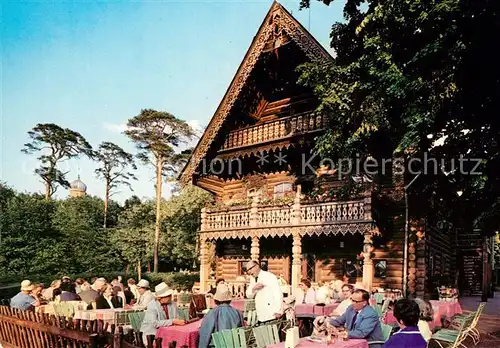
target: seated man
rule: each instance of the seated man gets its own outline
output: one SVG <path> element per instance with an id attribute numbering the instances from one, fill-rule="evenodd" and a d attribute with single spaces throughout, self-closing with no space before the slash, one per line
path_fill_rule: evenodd
<path id="1" fill-rule="evenodd" d="M 364 290 L 358 289 L 353 292 L 351 297 L 352 303 L 342 315 L 336 319 L 332 319 L 330 323 L 335 327 L 344 326 L 348 332 L 348 338 L 357 339 L 366 339 L 368 342 L 373 341 L 383 341 L 383 337 L 379 317 L 373 308 L 369 306 L 369 300 L 370 296 L 368 292 Z M 369 346 L 372 348 L 381 348 L 380 344 L 374 344 Z"/>
<path id="2" fill-rule="evenodd" d="M 384 348 L 397 348 L 401 347 L 416 348 L 423 348 L 427 347 L 427 342 L 419 331 L 418 324 L 420 313 L 420 309 L 418 305 L 414 300 L 406 299 L 401 299 L 396 302 L 394 309 L 394 315 L 396 318 L 401 329 L 397 332 L 384 344 Z"/>
<path id="3" fill-rule="evenodd" d="M 217 287 L 214 297 L 216 307 L 210 310 L 204 318 L 199 333 L 199 348 L 205 348 L 214 346 L 211 340 L 212 333 L 227 329 L 231 329 L 243 326 L 243 316 L 239 311 L 230 305 L 232 298 L 229 287 L 225 283 L 220 283 Z"/>
<path id="4" fill-rule="evenodd" d="M 34 288 L 33 284 L 28 280 L 24 280 L 21 284 L 21 291 L 11 299 L 10 304 L 11 307 L 21 310 L 32 310 L 40 305 L 39 301 L 30 294 Z"/>
<path id="5" fill-rule="evenodd" d="M 186 321 L 178 319 L 179 315 L 177 305 L 172 300 L 173 290 L 168 287 L 163 281 L 155 287 L 155 291 L 156 299 L 148 303 L 143 321 L 140 330 L 143 334 L 144 345 L 147 345 L 147 335 L 156 335 L 156 329 L 160 327 L 175 325 L 184 325 Z"/>

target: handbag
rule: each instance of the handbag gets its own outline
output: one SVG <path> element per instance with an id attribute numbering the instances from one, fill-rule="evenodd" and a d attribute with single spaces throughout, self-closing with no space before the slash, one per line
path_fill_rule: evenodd
<path id="1" fill-rule="evenodd" d="M 286 330 L 285 344 L 285 348 L 295 348 L 299 343 L 299 330 L 297 326 L 292 327 Z"/>

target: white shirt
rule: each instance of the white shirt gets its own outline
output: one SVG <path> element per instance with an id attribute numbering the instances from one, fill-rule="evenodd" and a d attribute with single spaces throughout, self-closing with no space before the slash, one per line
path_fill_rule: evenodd
<path id="1" fill-rule="evenodd" d="M 429 323 L 423 320 L 419 320 L 418 323 L 418 327 L 421 334 L 428 343 L 432 336 L 432 333 L 429 326 Z"/>
<path id="2" fill-rule="evenodd" d="M 276 276 L 269 272 L 260 270 L 256 281 L 254 277 L 250 277 L 250 284 L 246 291 L 247 298 L 255 298 L 255 304 L 257 315 L 257 319 L 261 322 L 275 319 L 274 313 L 280 313 L 282 309 L 283 295 L 280 285 Z M 255 293 L 251 292 L 256 283 L 260 283 L 265 286 Z"/>
<path id="3" fill-rule="evenodd" d="M 137 302 L 133 307 L 137 309 L 145 309 L 148 305 L 151 302 L 155 300 L 156 300 L 156 298 L 150 290 L 146 290 L 139 298 Z"/>
<path id="4" fill-rule="evenodd" d="M 320 286 L 316 291 L 316 303 L 321 304 L 330 304 L 330 290 L 329 288 L 325 286 Z"/>
<path id="5" fill-rule="evenodd" d="M 334 315 L 336 315 L 340 316 L 344 314 L 346 310 L 352 303 L 353 302 L 349 299 L 345 299 L 340 303 L 334 311 Z"/>

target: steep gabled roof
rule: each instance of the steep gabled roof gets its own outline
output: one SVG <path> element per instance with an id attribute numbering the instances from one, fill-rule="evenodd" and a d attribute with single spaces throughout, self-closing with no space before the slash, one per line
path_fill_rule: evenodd
<path id="1" fill-rule="evenodd" d="M 210 122 L 198 143 L 190 159 L 179 176 L 181 185 L 185 185 L 191 180 L 195 170 L 206 154 L 231 110 L 253 69 L 260 57 L 266 44 L 277 27 L 285 32 L 309 58 L 311 62 L 324 63 L 331 61 L 332 57 L 310 33 L 280 4 L 274 1 L 251 44 L 230 85 Z"/>

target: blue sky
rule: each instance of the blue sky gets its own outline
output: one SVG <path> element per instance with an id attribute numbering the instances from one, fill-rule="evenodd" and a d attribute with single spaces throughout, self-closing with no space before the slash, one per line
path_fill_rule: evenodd
<path id="1" fill-rule="evenodd" d="M 101 141 L 112 141 L 133 153 L 135 148 L 121 132 L 128 118 L 137 115 L 144 107 L 165 110 L 195 125 L 205 126 L 211 118 L 272 2 L 268 0 L 258 1 L 199 1 L 101 1 L 97 2 L 79 1 L 6 2 L 2 4 L 1 59 L 1 123 L 0 180 L 21 191 L 42 192 L 43 186 L 33 172 L 37 165 L 36 156 L 27 156 L 19 151 L 28 140 L 27 132 L 38 123 L 55 123 L 79 132 L 96 148 Z M 314 0 L 311 11 L 298 11 L 299 0 L 280 1 L 311 32 L 322 45 L 328 48 L 330 28 L 334 22 L 342 20 L 343 1 L 336 1 L 328 7 Z M 84 159 L 70 161 L 61 168 L 70 171 L 69 179 L 76 179 L 79 170 L 81 178 L 88 186 L 87 194 L 103 196 L 104 186 L 94 175 L 96 164 Z M 133 184 L 134 193 L 141 197 L 154 197 L 153 172 L 149 167 L 141 166 L 137 173 L 139 180 Z M 112 197 L 121 202 L 133 193 L 125 189 Z M 56 195 L 61 198 L 68 195 L 68 191 L 60 188 Z"/>

